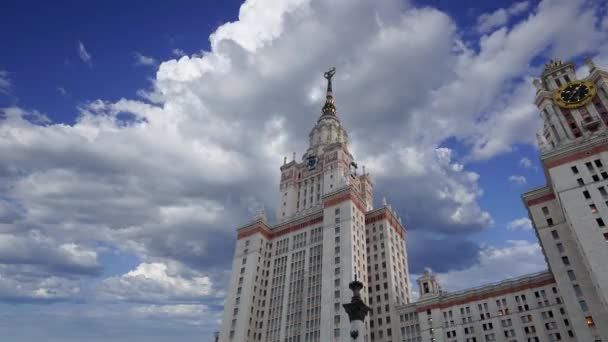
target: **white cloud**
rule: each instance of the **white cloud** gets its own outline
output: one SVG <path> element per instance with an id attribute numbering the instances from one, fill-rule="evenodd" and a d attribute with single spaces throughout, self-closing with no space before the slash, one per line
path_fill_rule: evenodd
<path id="1" fill-rule="evenodd" d="M 477 31 L 480 33 L 486 33 L 498 27 L 505 25 L 511 17 L 522 13 L 528 9 L 529 5 L 529 1 L 524 1 L 515 3 L 508 8 L 504 9 L 504 8 L 499 9 L 491 13 L 485 13 L 481 15 L 477 18 Z"/>
<path id="2" fill-rule="evenodd" d="M 148 66 L 153 66 L 157 64 L 157 60 L 152 57 L 143 55 L 141 53 L 137 52 L 134 55 L 135 61 L 135 65 Z"/>
<path id="3" fill-rule="evenodd" d="M 63 87 L 58 87 L 57 89 L 59 93 L 63 96 L 66 96 L 67 94 L 67 90 Z"/>
<path id="4" fill-rule="evenodd" d="M 177 57 L 181 57 L 186 55 L 186 52 L 185 54 L 184 50 L 177 48 L 176 48 L 172 50 L 172 54 L 176 56 Z"/>
<path id="5" fill-rule="evenodd" d="M 0 70 L 0 93 L 8 93 L 8 92 L 12 87 L 12 83 L 9 77 L 9 73 L 8 72 L 4 70 Z"/>
<path id="6" fill-rule="evenodd" d="M 524 157 L 520 159 L 519 165 L 522 167 L 528 169 L 532 168 L 532 162 L 529 158 L 525 157 Z"/>
<path id="7" fill-rule="evenodd" d="M 508 223 L 507 228 L 510 230 L 531 230 L 532 228 L 532 223 L 530 219 L 526 217 L 521 217 L 523 218 L 516 219 Z"/>
<path id="8" fill-rule="evenodd" d="M 520 185 L 526 184 L 527 181 L 525 176 L 519 175 L 512 175 L 508 177 L 509 181 L 515 184 Z"/>
<path id="9" fill-rule="evenodd" d="M 80 58 L 84 63 L 90 66 L 92 65 L 92 58 L 91 54 L 87 51 L 84 45 L 81 41 L 78 41 L 77 51 Z"/>
<path id="10" fill-rule="evenodd" d="M 138 306 L 131 308 L 130 312 L 134 317 L 142 319 L 152 319 L 178 321 L 197 326 L 201 325 L 205 323 L 209 323 L 209 319 L 212 314 L 206 305 L 198 304 L 171 304 L 169 305 L 152 305 Z"/>
<path id="11" fill-rule="evenodd" d="M 166 301 L 196 301 L 212 294 L 212 285 L 211 281 L 208 277 L 197 274 L 188 271 L 188 277 L 179 273 L 185 271 L 179 267 L 170 267 L 166 264 L 162 263 L 141 263 L 137 268 L 119 277 L 112 277 L 104 280 L 99 290 L 102 296 L 120 300 L 137 301 L 161 302 Z"/>
<path id="12" fill-rule="evenodd" d="M 452 271 L 438 274 L 438 277 L 446 290 L 451 291 L 457 291 L 470 287 L 477 286 L 540 271 L 548 269 L 539 244 L 523 240 L 509 240 L 506 246 L 502 247 L 489 246 L 480 251 L 479 256 L 479 262 L 472 267 L 462 270 Z"/>

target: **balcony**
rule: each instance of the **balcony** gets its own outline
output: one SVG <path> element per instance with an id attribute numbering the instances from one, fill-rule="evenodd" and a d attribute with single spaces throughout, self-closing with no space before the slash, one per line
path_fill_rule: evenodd
<path id="1" fill-rule="evenodd" d="M 589 131 L 595 131 L 599 127 L 600 123 L 598 118 L 594 116 L 588 116 L 583 120 L 582 124 L 585 129 Z"/>

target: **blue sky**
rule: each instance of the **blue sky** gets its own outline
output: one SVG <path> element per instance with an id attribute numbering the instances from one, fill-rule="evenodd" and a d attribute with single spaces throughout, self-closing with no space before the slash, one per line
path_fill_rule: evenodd
<path id="1" fill-rule="evenodd" d="M 278 192 L 278 165 L 295 150 L 300 157 L 322 105 L 323 73 L 332 64 L 338 68 L 334 86 L 338 115 L 349 132 L 355 159 L 368 167 L 374 183 L 377 205 L 385 195 L 408 228 L 408 253 L 412 281 L 425 265 L 434 268 L 449 291 L 545 269 L 544 261 L 520 198 L 522 192 L 545 183 L 534 136 L 541 123 L 534 106 L 532 79 L 538 76 L 545 61 L 554 57 L 577 61 L 582 76 L 587 72 L 580 62 L 584 56 L 594 56 L 597 65 L 608 69 L 608 22 L 605 2 L 578 0 L 512 1 L 363 1 L 270 0 L 241 2 L 234 1 L 134 2 L 23 2 L 2 6 L 0 20 L 0 160 L 0 330 L 13 341 L 132 341 L 207 340 L 218 324 L 227 284 L 236 228 L 244 224 L 264 205 L 271 217 Z"/>

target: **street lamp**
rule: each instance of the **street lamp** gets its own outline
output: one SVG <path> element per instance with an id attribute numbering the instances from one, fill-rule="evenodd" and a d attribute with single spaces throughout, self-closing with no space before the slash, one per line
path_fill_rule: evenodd
<path id="1" fill-rule="evenodd" d="M 352 340 L 357 340 L 359 334 L 365 330 L 364 325 L 364 321 L 367 314 L 371 309 L 365 304 L 361 298 L 360 294 L 360 290 L 363 288 L 363 284 L 357 280 L 355 275 L 355 280 L 350 283 L 349 287 L 353 292 L 353 296 L 350 303 L 342 304 L 349 318 L 350 323 L 351 327 L 350 336 L 354 339 Z"/>

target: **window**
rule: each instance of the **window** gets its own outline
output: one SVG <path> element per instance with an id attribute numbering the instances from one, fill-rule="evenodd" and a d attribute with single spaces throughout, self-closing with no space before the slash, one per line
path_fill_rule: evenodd
<path id="1" fill-rule="evenodd" d="M 338 226 L 336 227 L 335 228 L 335 234 L 339 234 L 340 232 L 340 227 Z"/>
<path id="2" fill-rule="evenodd" d="M 564 265 L 570 265 L 570 264 L 569 260 L 567 256 L 563 256 L 562 259 Z"/>
<path id="3" fill-rule="evenodd" d="M 608 242 L 608 232 L 606 233 L 603 234 L 603 235 L 606 242 Z"/>
<path id="4" fill-rule="evenodd" d="M 340 279 L 338 278 L 334 280 L 334 284 L 336 287 L 340 286 Z"/>
<path id="5" fill-rule="evenodd" d="M 605 227 L 605 224 L 602 218 L 596 218 L 596 221 L 599 227 Z"/>
<path id="6" fill-rule="evenodd" d="M 598 190 L 603 197 L 606 197 L 608 194 L 606 191 L 605 187 L 601 186 L 603 187 L 599 187 Z"/>
<path id="7" fill-rule="evenodd" d="M 583 312 L 587 312 L 588 311 L 588 307 L 585 300 L 581 300 L 580 299 L 579 304 Z"/>
<path id="8" fill-rule="evenodd" d="M 582 291 L 579 285 L 578 284 L 574 284 L 573 287 L 575 294 L 580 297 L 581 295 L 582 297 Z"/>
<path id="9" fill-rule="evenodd" d="M 594 174 L 593 176 L 592 174 L 592 178 L 594 182 L 598 182 L 600 180 L 598 175 Z"/>
<path id="10" fill-rule="evenodd" d="M 549 226 L 553 226 L 554 224 L 553 220 L 552 218 L 548 218 L 547 221 L 547 225 Z"/>
<path id="11" fill-rule="evenodd" d="M 598 159 L 594 161 L 595 165 L 599 168 L 603 167 L 602 161 Z"/>
<path id="12" fill-rule="evenodd" d="M 608 179 L 608 172 L 604 171 L 600 173 L 602 174 L 601 175 L 603 179 Z"/>
<path id="13" fill-rule="evenodd" d="M 591 327 L 591 326 L 595 326 L 592 316 L 586 316 L 585 318 L 587 325 Z"/>
<path id="14" fill-rule="evenodd" d="M 593 203 L 589 205 L 589 207 L 592 213 L 594 214 L 598 212 L 598 210 L 595 204 L 593 204 Z"/>
<path id="15" fill-rule="evenodd" d="M 570 280 L 572 281 L 576 280 L 576 277 L 574 272 L 572 271 L 574 270 L 568 270 L 567 273 Z"/>
<path id="16" fill-rule="evenodd" d="M 583 186 L 584 184 L 584 182 L 582 178 L 579 178 L 578 177 L 577 182 L 579 186 Z"/>
<path id="17" fill-rule="evenodd" d="M 590 199 L 591 197 L 588 191 L 586 189 L 584 192 L 583 190 L 583 195 L 585 199 Z"/>
<path id="18" fill-rule="evenodd" d="M 552 230 L 551 233 L 553 238 L 555 239 L 559 239 L 559 235 L 557 231 L 556 230 Z"/>
<path id="19" fill-rule="evenodd" d="M 560 253 L 564 253 L 564 248 L 562 243 L 557 243 L 556 246 L 558 250 Z"/>
<path id="20" fill-rule="evenodd" d="M 340 337 L 340 329 L 336 328 L 338 329 L 334 329 L 334 337 Z"/>
<path id="21" fill-rule="evenodd" d="M 338 290 L 337 289 L 334 293 L 334 298 L 340 298 L 340 291 Z"/>
<path id="22" fill-rule="evenodd" d="M 579 172 L 577 167 L 576 166 L 572 166 L 571 169 L 573 173 L 574 174 L 578 174 Z"/>
<path id="23" fill-rule="evenodd" d="M 548 207 L 544 206 L 546 207 L 542 207 L 542 211 L 545 216 L 549 215 L 549 211 Z"/>
<path id="24" fill-rule="evenodd" d="M 590 172 L 593 172 L 594 170 L 594 169 L 591 162 L 586 162 L 585 165 Z"/>

